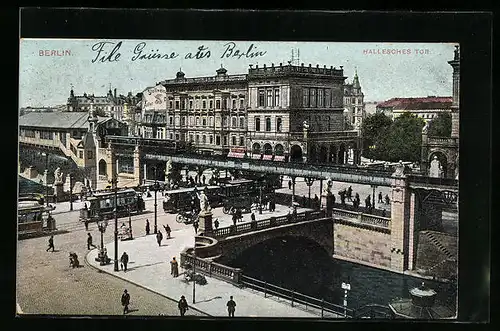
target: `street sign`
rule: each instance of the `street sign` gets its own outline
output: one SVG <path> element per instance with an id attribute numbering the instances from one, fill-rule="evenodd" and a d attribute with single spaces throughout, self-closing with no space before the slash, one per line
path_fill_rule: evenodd
<path id="1" fill-rule="evenodd" d="M 345 283 L 343 282 L 341 286 L 342 286 L 342 289 L 349 291 L 351 288 L 349 283 Z"/>

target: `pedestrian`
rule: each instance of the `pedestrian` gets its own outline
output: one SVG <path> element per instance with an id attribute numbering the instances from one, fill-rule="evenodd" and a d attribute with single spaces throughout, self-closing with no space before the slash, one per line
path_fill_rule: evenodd
<path id="1" fill-rule="evenodd" d="M 385 197 L 385 202 L 386 204 L 390 204 L 390 199 L 387 193 Z"/>
<path id="2" fill-rule="evenodd" d="M 129 308 L 128 308 L 130 301 L 130 296 L 126 289 L 125 288 L 123 295 L 122 293 L 121 301 L 123 308 L 124 306 L 123 313 L 124 314 L 125 314 L 129 312 Z"/>
<path id="3" fill-rule="evenodd" d="M 49 251 L 51 248 L 53 253 L 55 249 L 54 247 L 54 243 L 53 236 L 51 236 L 48 241 L 49 244 L 47 250 L 45 251 Z"/>
<path id="4" fill-rule="evenodd" d="M 157 242 L 160 248 L 161 245 L 161 242 L 163 238 L 163 236 L 161 232 L 162 231 L 158 231 L 156 236 Z"/>
<path id="5" fill-rule="evenodd" d="M 214 221 L 214 225 L 216 230 L 217 230 L 219 226 L 219 222 L 217 217 Z"/>
<path id="6" fill-rule="evenodd" d="M 382 211 L 382 217 L 385 217 L 386 215 L 386 211 L 384 208 Z"/>
<path id="7" fill-rule="evenodd" d="M 236 211 L 236 216 L 238 221 L 242 222 L 243 221 L 242 212 L 242 211 L 239 207 Z"/>
<path id="8" fill-rule="evenodd" d="M 292 187 L 292 183 L 290 179 L 288 182 L 288 186 L 290 190 Z"/>
<path id="9" fill-rule="evenodd" d="M 146 231 L 146 235 L 149 235 L 150 233 L 150 224 L 148 219 L 146 219 L 146 225 L 145 229 Z"/>
<path id="10" fill-rule="evenodd" d="M 87 220 L 84 221 L 86 231 L 88 231 L 88 225 L 89 221 Z"/>
<path id="11" fill-rule="evenodd" d="M 368 209 L 372 208 L 371 207 L 370 195 L 368 195 L 365 199 L 365 207 Z"/>
<path id="12" fill-rule="evenodd" d="M 170 261 L 171 267 L 171 274 L 174 278 L 178 277 L 178 262 L 177 262 L 175 257 L 174 256 L 171 262 Z"/>
<path id="13" fill-rule="evenodd" d="M 229 317 L 234 317 L 235 310 L 236 304 L 234 300 L 233 301 L 233 296 L 230 296 L 230 300 L 227 302 L 227 306 L 228 312 Z"/>
<path id="14" fill-rule="evenodd" d="M 234 227 L 235 226 L 236 226 L 237 219 L 236 212 L 237 211 L 233 211 L 232 218 Z"/>
<path id="15" fill-rule="evenodd" d="M 95 248 L 97 247 L 93 244 L 92 240 L 93 240 L 91 235 L 92 234 L 88 233 L 87 243 L 88 249 L 89 251 L 91 246 L 94 248 Z"/>
<path id="16" fill-rule="evenodd" d="M 195 229 L 195 234 L 197 234 L 198 226 L 199 226 L 198 221 L 199 220 L 195 220 L 193 223 L 194 231 Z"/>
<path id="17" fill-rule="evenodd" d="M 334 206 L 336 202 L 336 199 L 334 194 L 331 195 L 332 199 L 332 206 Z"/>
<path id="18" fill-rule="evenodd" d="M 378 199 L 378 203 L 383 203 L 383 197 L 382 192 L 379 192 Z"/>
<path id="19" fill-rule="evenodd" d="M 121 257 L 120 260 L 122 268 L 124 271 L 125 272 L 127 271 L 127 267 L 129 259 L 128 253 L 124 252 Z"/>
<path id="20" fill-rule="evenodd" d="M 202 178 L 203 185 L 205 185 L 206 179 L 205 175 L 203 175 Z"/>
<path id="21" fill-rule="evenodd" d="M 188 309 L 188 304 L 185 298 L 185 296 L 181 296 L 181 298 L 178 303 L 178 306 L 180 313 L 181 316 L 184 316 L 186 312 L 189 308 Z"/>
<path id="22" fill-rule="evenodd" d="M 352 188 L 350 185 L 347 190 L 347 199 L 350 201 L 352 201 Z"/>
<path id="23" fill-rule="evenodd" d="M 167 235 L 167 239 L 170 239 L 171 238 L 170 233 L 171 233 L 171 229 L 167 223 L 166 227 L 164 224 L 163 226 L 165 231 Z"/>
<path id="24" fill-rule="evenodd" d="M 256 221 L 256 218 L 254 212 L 252 212 L 251 215 L 251 220 L 252 222 Z"/>
<path id="25" fill-rule="evenodd" d="M 320 207 L 319 204 L 319 198 L 316 193 L 314 199 L 314 204 L 315 208 L 319 208 Z"/>

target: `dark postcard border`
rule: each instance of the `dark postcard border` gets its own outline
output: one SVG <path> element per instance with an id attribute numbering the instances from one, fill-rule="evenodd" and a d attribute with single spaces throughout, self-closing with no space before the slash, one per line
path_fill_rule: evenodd
<path id="1" fill-rule="evenodd" d="M 23 9 L 21 13 L 21 37 L 27 38 L 172 39 L 271 40 L 324 41 L 344 41 L 461 42 L 461 93 L 460 200 L 459 321 L 483 321 L 489 319 L 489 286 L 484 280 L 489 268 L 490 252 L 489 242 L 491 183 L 491 41 L 492 14 L 486 13 L 354 13 L 298 12 L 285 11 L 259 12 L 190 11 L 110 10 L 45 9 Z M 10 253 L 7 265 L 13 266 L 3 278 L 12 281 L 11 298 L 15 298 L 15 255 Z M 8 134 L 4 131 L 5 138 L 12 138 L 12 143 L 3 145 L 12 147 L 17 160 L 17 127 L 7 126 L 14 131 Z M 8 237 L 13 242 L 6 248 L 16 250 L 15 225 L 12 221 Z M 4 215 L 7 220 L 15 219 L 16 195 L 9 205 L 15 212 Z M 13 177 L 4 187 L 17 187 L 17 178 Z M 6 301 L 5 307 L 14 307 L 14 302 L 5 295 L 2 300 Z M 226 321 L 212 321 L 211 326 L 223 324 L 227 327 Z M 18 73 L 16 69 L 12 82 L 18 82 Z M 12 123 L 17 122 L 17 113 L 15 113 Z M 192 322 L 186 322 L 183 327 L 188 327 Z M 18 48 L 18 38 L 13 46 Z M 17 84 L 13 93 L 17 96 Z M 319 322 L 314 325 L 330 325 Z"/>

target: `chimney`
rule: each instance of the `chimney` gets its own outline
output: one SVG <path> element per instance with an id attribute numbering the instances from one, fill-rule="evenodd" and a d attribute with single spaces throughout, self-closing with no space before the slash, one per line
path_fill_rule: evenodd
<path id="1" fill-rule="evenodd" d="M 115 87 L 114 92 L 114 97 L 116 100 L 117 94 L 117 90 Z"/>
<path id="2" fill-rule="evenodd" d="M 318 65 L 317 63 L 316 68 L 319 68 L 319 64 Z"/>
<path id="3" fill-rule="evenodd" d="M 311 68 L 311 64 L 309 64 L 309 68 Z"/>
<path id="4" fill-rule="evenodd" d="M 282 63 L 280 63 L 280 67 L 282 67 Z"/>

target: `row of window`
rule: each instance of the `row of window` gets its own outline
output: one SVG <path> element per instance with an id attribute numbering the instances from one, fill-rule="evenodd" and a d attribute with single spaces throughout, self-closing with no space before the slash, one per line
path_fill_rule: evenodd
<path id="1" fill-rule="evenodd" d="M 175 109 L 179 109 L 183 110 L 188 109 L 207 109 L 207 104 L 209 109 L 214 109 L 214 100 L 208 100 L 189 100 L 183 99 L 181 103 L 180 99 L 175 101 Z M 215 109 L 228 109 L 228 98 L 223 98 L 221 103 L 221 100 L 215 100 Z M 237 109 L 238 104 L 236 99 L 231 99 L 231 109 Z M 244 99 L 239 99 L 239 108 L 242 109 L 244 108 Z M 171 99 L 169 102 L 169 108 L 174 110 L 174 103 Z"/>
<path id="2" fill-rule="evenodd" d="M 268 132 L 272 131 L 272 126 L 271 117 L 267 116 L 265 118 L 264 131 Z M 281 117 L 277 117 L 276 120 L 275 132 L 282 132 L 283 126 L 283 121 Z M 254 119 L 254 123 L 255 131 L 261 131 L 261 118 L 255 115 Z"/>
<path id="3" fill-rule="evenodd" d="M 268 88 L 259 88 L 258 91 L 258 107 L 279 107 L 280 105 L 280 92 L 279 88 L 274 87 L 270 87 Z"/>
<path id="4" fill-rule="evenodd" d="M 189 126 L 208 126 L 212 127 L 214 124 L 214 117 L 197 117 L 189 116 Z M 235 128 L 239 126 L 239 128 L 244 129 L 245 127 L 245 117 L 239 117 L 239 119 L 236 117 L 231 117 L 231 127 Z M 222 126 L 228 126 L 228 117 L 222 117 Z M 186 117 L 180 117 L 181 126 L 186 126 Z M 174 125 L 174 117 L 170 115 L 169 120 L 169 125 L 172 126 Z M 215 117 L 216 126 L 220 126 L 221 118 L 219 117 Z M 176 118 L 175 125 L 179 125 L 179 118 Z"/>
<path id="5" fill-rule="evenodd" d="M 333 106 L 335 104 L 334 95 L 332 89 L 326 88 L 303 88 L 302 92 L 303 100 L 303 107 L 324 107 L 328 108 Z"/>

